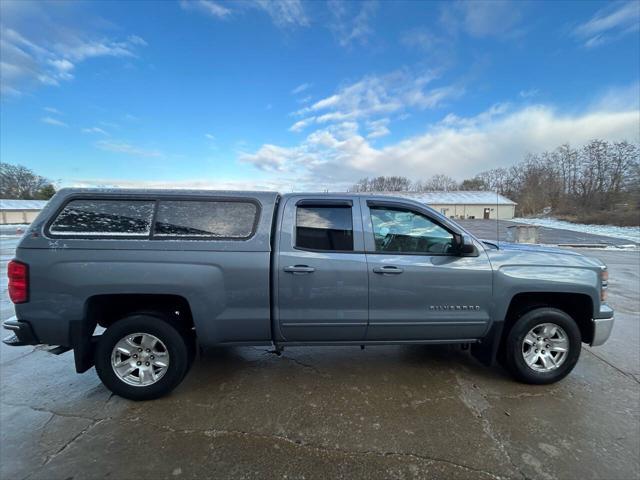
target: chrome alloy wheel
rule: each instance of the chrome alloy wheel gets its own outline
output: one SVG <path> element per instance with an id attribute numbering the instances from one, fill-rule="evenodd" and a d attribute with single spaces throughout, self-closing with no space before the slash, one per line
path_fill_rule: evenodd
<path id="1" fill-rule="evenodd" d="M 565 331 L 559 326 L 553 323 L 542 323 L 532 328 L 524 338 L 522 345 L 522 354 L 526 363 L 532 370 L 543 373 L 550 372 L 560 367 L 566 360 L 570 348 L 569 339 Z"/>
<path id="2" fill-rule="evenodd" d="M 170 359 L 168 351 L 163 342 L 153 335 L 145 333 L 133 333 L 126 336 L 117 342 L 112 351 L 111 358 L 111 365 L 114 372 L 119 379 L 132 386 L 148 386 L 154 384 L 164 376 L 168 368 Z"/>

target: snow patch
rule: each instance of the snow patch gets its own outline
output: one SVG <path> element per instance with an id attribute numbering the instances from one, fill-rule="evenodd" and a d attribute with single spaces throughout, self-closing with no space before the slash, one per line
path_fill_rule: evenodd
<path id="1" fill-rule="evenodd" d="M 533 224 L 551 228 L 561 229 L 591 234 L 623 239 L 638 243 L 640 243 L 640 227 L 625 227 L 605 225 L 579 224 L 552 218 L 512 218 L 514 222 L 526 224 Z"/>

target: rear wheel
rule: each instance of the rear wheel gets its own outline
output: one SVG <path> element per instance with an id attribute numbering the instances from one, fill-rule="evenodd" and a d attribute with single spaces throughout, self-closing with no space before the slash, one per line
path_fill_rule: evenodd
<path id="1" fill-rule="evenodd" d="M 518 319 L 507 335 L 505 349 L 505 362 L 507 367 L 516 378 L 522 382 L 534 384 L 547 384 L 555 382 L 565 377 L 576 366 L 581 350 L 581 336 L 579 328 L 573 319 L 563 311 L 552 308 L 538 308 L 527 313 Z"/>
<path id="2" fill-rule="evenodd" d="M 127 317 L 112 324 L 100 337 L 95 353 L 95 366 L 99 377 L 106 387 L 119 396 L 133 400 L 145 400 L 158 398 L 172 391 L 183 379 L 188 369 L 191 358 L 191 339 L 182 331 L 159 317 L 142 314 Z"/>

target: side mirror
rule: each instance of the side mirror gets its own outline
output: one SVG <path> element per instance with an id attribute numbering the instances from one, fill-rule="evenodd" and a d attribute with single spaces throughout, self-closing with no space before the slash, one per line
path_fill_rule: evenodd
<path id="1" fill-rule="evenodd" d="M 471 255 L 476 253 L 476 249 L 471 239 L 463 235 L 455 234 L 454 236 L 454 240 L 456 251 L 459 255 Z"/>

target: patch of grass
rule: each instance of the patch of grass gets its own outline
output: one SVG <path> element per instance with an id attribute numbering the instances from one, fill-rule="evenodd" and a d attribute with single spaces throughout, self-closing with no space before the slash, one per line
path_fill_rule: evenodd
<path id="1" fill-rule="evenodd" d="M 640 226 L 640 210 L 632 208 L 621 208 L 623 209 L 595 211 L 586 211 L 567 213 L 556 212 L 553 216 L 558 219 L 582 224 L 609 225 L 622 226 Z"/>

